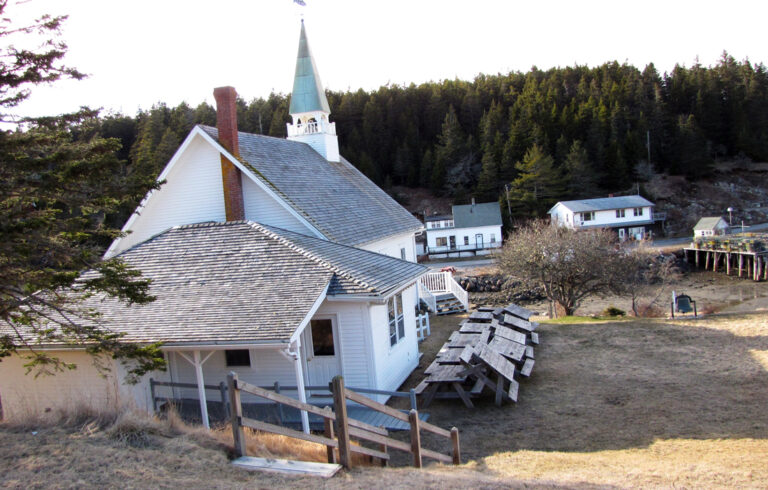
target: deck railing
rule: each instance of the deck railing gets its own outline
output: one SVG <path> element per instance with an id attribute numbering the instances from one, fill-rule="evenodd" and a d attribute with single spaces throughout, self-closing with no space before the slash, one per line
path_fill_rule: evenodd
<path id="1" fill-rule="evenodd" d="M 496 249 L 502 246 L 502 242 L 488 242 L 488 243 L 469 245 L 458 245 L 452 246 L 448 245 L 444 246 L 435 246 L 427 248 L 427 253 L 432 254 L 476 251 Z"/>
<path id="2" fill-rule="evenodd" d="M 422 341 L 431 334 L 430 328 L 429 317 L 429 313 L 424 313 L 416 316 L 416 320 L 417 326 L 416 325 L 417 333 L 417 337 L 418 341 Z M 434 311 L 436 311 L 436 305 Z"/>
<path id="3" fill-rule="evenodd" d="M 420 283 L 434 295 L 445 293 L 452 293 L 462 304 L 466 311 L 469 305 L 469 294 L 461 287 L 459 283 L 454 280 L 450 272 L 437 272 L 427 274 L 420 279 Z"/>
<path id="4" fill-rule="evenodd" d="M 247 455 L 244 427 L 326 445 L 328 463 L 339 463 L 348 469 L 352 466 L 351 453 L 358 453 L 377 458 L 385 464 L 390 459 L 388 448 L 409 452 L 412 456 L 413 466 L 422 468 L 422 458 L 427 457 L 446 463 L 460 464 L 459 432 L 457 428 L 446 430 L 419 419 L 418 410 L 412 409 L 407 415 L 397 410 L 374 401 L 345 387 L 341 375 L 332 380 L 333 407 L 319 408 L 241 381 L 234 372 L 227 375 L 230 400 L 230 416 L 232 425 L 235 453 L 239 458 Z M 325 433 L 321 435 L 303 432 L 245 417 L 242 410 L 241 392 L 264 398 L 273 402 L 320 416 L 324 419 Z M 348 417 L 346 407 L 349 400 L 410 424 L 410 443 L 390 438 L 387 430 Z M 421 430 L 446 438 L 451 442 L 451 455 L 423 448 L 421 444 Z M 351 444 L 351 438 L 375 444 L 377 448 L 366 447 L 361 444 Z"/>
<path id="5" fill-rule="evenodd" d="M 419 298 L 425 302 L 429 310 L 436 313 L 437 307 L 436 298 L 434 294 L 428 289 L 426 285 L 419 281 L 418 284 L 418 290 Z"/>

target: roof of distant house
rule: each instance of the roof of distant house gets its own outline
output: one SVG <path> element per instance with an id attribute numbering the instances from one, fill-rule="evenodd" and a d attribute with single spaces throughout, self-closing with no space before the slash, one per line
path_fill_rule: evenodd
<path id="1" fill-rule="evenodd" d="M 727 222 L 723 218 L 718 216 L 719 217 L 702 217 L 697 223 L 694 227 L 694 231 L 705 230 L 709 230 L 713 229 L 722 221 L 725 226 L 728 227 Z"/>
<path id="2" fill-rule="evenodd" d="M 254 176 L 276 192 L 295 210 L 330 240 L 346 245 L 358 246 L 394 235 L 419 230 L 424 225 L 399 204 L 342 157 L 340 162 L 329 162 L 307 144 L 278 138 L 239 132 L 240 159 L 252 172 Z M 200 126 L 213 139 L 218 139 L 218 130 L 212 127 Z"/>
<path id="3" fill-rule="evenodd" d="M 486 203 L 482 203 L 463 205 L 453 205 L 454 228 L 465 228 L 472 227 L 502 225 L 502 220 L 499 203 L 497 202 L 490 202 Z"/>
<path id="4" fill-rule="evenodd" d="M 425 219 L 426 222 L 436 221 L 451 220 L 453 219 L 453 216 L 449 214 L 444 214 L 440 215 L 434 214 L 436 215 L 427 216 Z"/>
<path id="5" fill-rule="evenodd" d="M 559 202 L 549 210 L 550 214 L 558 204 L 562 205 L 573 212 L 584 212 L 642 207 L 655 206 L 655 204 L 638 195 L 632 195 L 628 196 L 624 196 L 600 198 L 580 200 L 562 201 Z"/>

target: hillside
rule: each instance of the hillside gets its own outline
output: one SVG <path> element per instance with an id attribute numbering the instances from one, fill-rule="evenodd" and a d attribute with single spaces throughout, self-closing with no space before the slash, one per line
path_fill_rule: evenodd
<path id="1" fill-rule="evenodd" d="M 425 469 L 360 467 L 325 481 L 235 470 L 228 464 L 227 429 L 208 434 L 203 429 L 188 429 L 128 419 L 111 423 L 85 418 L 54 423 L 0 424 L 0 472 L 4 488 L 243 488 L 257 486 L 261 488 L 380 488 L 384 480 L 389 488 L 590 488 L 612 486 L 623 488 L 656 487 L 759 488 L 768 487 L 768 468 L 763 461 L 768 449 L 768 384 L 764 383 L 768 360 L 768 325 L 759 309 L 765 307 L 766 283 L 757 283 L 761 302 L 751 304 L 752 312 L 718 314 L 698 319 L 635 319 L 578 323 L 544 323 L 539 329 L 543 343 L 537 352 L 535 375 L 521 385 L 520 402 L 497 408 L 491 399 L 477 401 L 475 409 L 467 409 L 455 400 L 436 400 L 427 410 L 433 423 L 460 428 L 464 464 L 455 468 L 430 463 Z M 410 384 L 414 383 L 462 317 L 453 316 L 436 317 L 431 335 L 422 345 L 424 357 Z M 438 443 L 426 433 L 421 442 L 428 447 Z M 405 456 L 396 465 L 408 464 Z"/>
<path id="2" fill-rule="evenodd" d="M 701 216 L 722 216 L 728 220 L 727 207 L 733 207 L 733 226 L 739 226 L 743 220 L 745 224 L 768 222 L 768 163 L 752 164 L 748 167 L 737 161 L 716 164 L 712 177 L 692 181 L 680 176 L 656 175 L 644 186 L 657 205 L 657 210 L 669 213 L 667 221 L 669 234 L 673 236 L 684 236 L 692 233 L 692 228 Z"/>

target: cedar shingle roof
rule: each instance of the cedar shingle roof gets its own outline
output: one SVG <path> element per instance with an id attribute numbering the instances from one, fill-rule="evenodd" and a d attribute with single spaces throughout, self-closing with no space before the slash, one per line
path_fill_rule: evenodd
<path id="1" fill-rule="evenodd" d="M 98 309 L 104 327 L 125 334 L 124 341 L 209 344 L 287 342 L 327 288 L 329 295 L 384 296 L 414 281 L 429 269 L 421 265 L 275 228 L 267 228 L 252 222 L 229 222 L 188 225 L 172 228 L 120 254 L 119 258 L 140 269 L 145 277 L 152 280 L 151 293 L 158 299 L 150 304 L 127 306 L 111 298 L 93 297 L 86 301 L 85 306 Z"/>
<path id="2" fill-rule="evenodd" d="M 307 144 L 290 140 L 239 132 L 239 144 L 241 161 L 248 166 L 256 178 L 274 190 L 300 214 L 330 240 L 345 245 L 357 246 L 398 234 L 415 231 L 423 227 L 419 221 L 342 157 L 340 162 L 329 162 Z M 217 128 L 201 126 L 204 131 L 214 139 L 218 138 Z"/>

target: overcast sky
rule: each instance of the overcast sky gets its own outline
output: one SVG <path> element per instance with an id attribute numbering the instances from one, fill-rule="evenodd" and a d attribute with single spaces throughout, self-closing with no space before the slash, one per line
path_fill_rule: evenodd
<path id="1" fill-rule="evenodd" d="M 457 78 L 470 80 L 479 73 L 491 74 L 577 64 L 595 66 L 614 59 L 642 68 L 652 61 L 660 72 L 672 70 L 676 62 L 690 67 L 697 59 L 704 66 L 714 65 L 724 49 L 740 61 L 747 58 L 754 63 L 768 62 L 768 47 L 764 25 L 768 18 L 768 1 L 688 1 L 666 0 L 625 1 L 411 0 L 307 0 L 304 8 L 289 0 L 130 0 L 30 0 L 15 6 L 12 0 L 5 13 L 12 20 L 43 12 L 69 15 L 61 37 L 70 45 L 66 62 L 91 75 L 87 81 L 56 83 L 53 87 L 35 89 L 32 99 L 17 110 L 25 116 L 69 112 L 83 105 L 132 114 L 162 101 L 172 106 L 184 101 L 194 106 L 203 101 L 213 102 L 213 87 L 231 84 L 245 100 L 266 96 L 272 91 L 287 93 L 291 90 L 301 18 L 305 19 L 309 41 L 325 88 L 335 90 L 374 89 L 385 84 L 406 84 Z"/>

